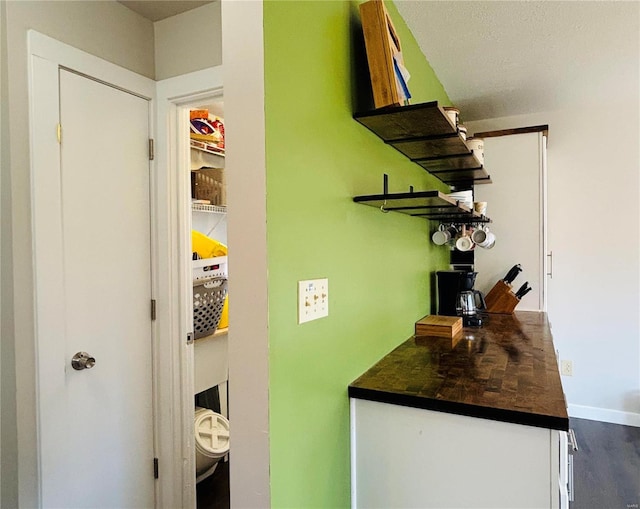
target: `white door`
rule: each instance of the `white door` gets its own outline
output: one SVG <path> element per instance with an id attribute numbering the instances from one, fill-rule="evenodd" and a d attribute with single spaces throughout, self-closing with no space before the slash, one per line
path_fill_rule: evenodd
<path id="1" fill-rule="evenodd" d="M 38 212 L 38 197 L 47 193 L 35 192 L 36 231 L 57 231 L 49 245 L 36 245 L 37 257 L 60 261 L 61 275 L 38 274 L 38 310 L 58 309 L 57 317 L 47 317 L 52 327 L 38 331 L 39 418 L 42 507 L 80 508 L 97 507 L 113 508 L 150 507 L 154 506 L 152 371 L 150 199 L 148 147 L 149 129 L 149 102 L 145 99 L 60 68 L 58 85 L 62 141 L 60 147 L 59 181 L 50 188 L 47 200 L 52 210 Z M 91 369 L 78 370 L 72 369 L 71 358 L 78 352 L 88 352 L 97 361 Z"/>
<path id="2" fill-rule="evenodd" d="M 526 281 L 534 289 L 521 300 L 517 310 L 544 310 L 544 228 L 542 155 L 543 145 L 542 133 L 536 132 L 486 138 L 484 148 L 485 162 L 492 179 L 493 184 L 474 186 L 474 200 L 487 202 L 487 215 L 494 221 L 488 226 L 496 235 L 495 248 L 488 250 L 476 248 L 474 252 L 474 266 L 478 273 L 475 288 L 487 293 L 498 280 L 505 276 L 510 267 L 519 263 L 523 270 L 512 285 L 514 293 Z"/>

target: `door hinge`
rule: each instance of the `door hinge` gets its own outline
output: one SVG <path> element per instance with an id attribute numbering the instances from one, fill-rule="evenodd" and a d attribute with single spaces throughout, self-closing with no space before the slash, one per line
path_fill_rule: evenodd
<path id="1" fill-rule="evenodd" d="M 187 344 L 192 344 L 194 341 L 194 333 L 192 332 L 188 333 L 187 334 Z"/>
<path id="2" fill-rule="evenodd" d="M 151 301 L 151 320 L 156 320 L 157 313 L 156 312 L 156 301 L 157 300 L 153 299 Z"/>
<path id="3" fill-rule="evenodd" d="M 159 462 L 158 458 L 154 458 L 153 461 L 154 475 L 154 479 L 158 479 L 159 477 Z"/>
<path id="4" fill-rule="evenodd" d="M 58 123 L 56 127 L 56 131 L 57 139 L 58 143 L 61 144 L 62 131 L 62 127 L 60 123 Z"/>
<path id="5" fill-rule="evenodd" d="M 154 141 L 153 139 L 149 139 L 149 148 L 148 146 L 149 154 L 149 160 L 154 160 Z"/>

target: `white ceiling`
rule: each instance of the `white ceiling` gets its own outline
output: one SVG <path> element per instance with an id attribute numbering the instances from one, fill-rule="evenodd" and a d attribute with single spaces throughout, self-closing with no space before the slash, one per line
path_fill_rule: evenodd
<path id="1" fill-rule="evenodd" d="M 552 110 L 563 104 L 598 100 L 607 101 L 629 82 L 637 83 L 640 55 L 640 2 L 603 1 L 597 2 L 573 1 L 453 1 L 395 0 L 397 7 L 447 91 L 452 102 L 461 109 L 465 121 Z"/>
<path id="2" fill-rule="evenodd" d="M 154 22 L 179 14 L 212 2 L 213 0 L 204 0 L 206 1 L 195 0 L 117 0 L 122 4 L 146 18 Z"/>

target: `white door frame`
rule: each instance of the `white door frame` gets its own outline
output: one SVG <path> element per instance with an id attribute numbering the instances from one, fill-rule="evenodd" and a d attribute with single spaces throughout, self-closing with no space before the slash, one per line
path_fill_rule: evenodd
<path id="1" fill-rule="evenodd" d="M 189 252 L 190 240 L 190 180 L 189 151 L 188 139 L 182 136 L 180 126 L 188 125 L 188 107 L 197 105 L 198 101 L 213 99 L 222 95 L 222 67 L 218 66 L 157 82 L 157 117 L 158 121 L 156 144 L 157 180 L 158 254 L 159 272 L 162 276 L 158 289 L 162 299 L 158 304 L 158 327 L 164 332 L 159 335 L 158 376 L 158 393 L 163 403 L 159 408 L 160 418 L 158 433 L 160 445 L 161 483 L 160 506 L 191 508 L 195 507 L 195 462 L 194 439 L 194 377 L 193 342 L 187 340 L 193 329 L 190 310 L 192 305 L 191 298 L 192 278 Z"/>
<path id="2" fill-rule="evenodd" d="M 58 85 L 51 86 L 34 77 L 34 60 L 47 61 L 50 74 L 57 80 L 58 68 L 64 67 L 97 80 L 135 94 L 150 101 L 149 129 L 152 137 L 154 128 L 155 85 L 154 81 L 30 29 L 28 33 L 29 77 L 29 118 L 31 162 L 30 166 L 33 249 L 35 337 L 32 345 L 16 345 L 16 350 L 20 349 L 31 354 L 35 364 L 24 369 L 32 369 L 35 382 L 35 421 L 22 414 L 18 414 L 18 426 L 38 439 L 32 441 L 29 450 L 19 447 L 19 460 L 25 463 L 27 470 L 37 472 L 37 508 L 42 505 L 41 489 L 42 483 L 40 464 L 40 437 L 42 432 L 39 413 L 40 404 L 39 397 L 40 371 L 38 360 L 39 354 L 45 354 L 41 344 L 39 331 L 47 330 L 49 334 L 61 334 L 54 318 L 59 309 L 43 305 L 47 291 L 47 285 L 57 284 L 60 275 L 57 264 L 51 262 L 47 254 L 52 246 L 58 246 L 61 242 L 60 227 L 53 230 L 42 228 L 40 218 L 49 212 L 47 206 L 58 187 L 59 161 L 59 146 L 56 134 L 56 127 L 59 121 L 58 100 Z M 150 262 L 152 267 L 152 298 L 156 298 L 157 278 L 157 226 L 154 212 L 157 206 L 155 193 L 151 193 L 152 249 Z M 30 401 L 29 388 L 18 386 L 17 397 Z M 152 162 L 150 181 L 152 188 L 156 187 L 154 166 Z M 152 323 L 152 337 L 157 338 L 157 325 Z M 154 383 L 154 408 L 157 408 L 157 392 Z M 157 434 L 153 444 L 157 451 Z M 158 349 L 154 348 L 154 357 Z"/>
<path id="3" fill-rule="evenodd" d="M 540 265 L 542 288 L 542 305 L 541 310 L 547 313 L 548 301 L 548 281 L 552 274 L 551 257 L 553 256 L 549 250 L 548 237 L 548 187 L 547 164 L 547 151 L 548 135 L 546 131 L 539 134 L 540 163 L 541 165 L 540 184 L 540 188 L 542 200 L 541 207 L 541 224 L 542 230 L 541 234 L 542 244 L 542 249 Z"/>

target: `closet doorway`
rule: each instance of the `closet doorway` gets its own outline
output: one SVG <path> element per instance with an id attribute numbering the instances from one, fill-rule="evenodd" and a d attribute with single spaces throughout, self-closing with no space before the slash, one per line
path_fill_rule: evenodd
<path id="1" fill-rule="evenodd" d="M 191 203 L 191 244 L 188 252 L 191 256 L 193 285 L 193 305 L 187 308 L 192 311 L 194 341 L 193 355 L 194 377 L 194 436 L 195 444 L 197 509 L 229 508 L 229 459 L 228 368 L 228 292 L 227 214 L 224 132 L 224 103 L 221 95 L 208 98 L 189 108 L 190 186 L 188 197 Z"/>
<path id="2" fill-rule="evenodd" d="M 224 116 L 221 67 L 206 70 L 158 82 L 158 165 L 161 170 L 159 192 L 167 196 L 166 203 L 159 203 L 159 216 L 165 219 L 167 245 L 161 247 L 166 277 L 163 281 L 170 296 L 163 325 L 169 333 L 164 339 L 166 348 L 161 350 L 160 368 L 159 393 L 171 396 L 163 401 L 170 403 L 161 422 L 159 441 L 163 462 L 171 469 L 172 485 L 163 483 L 164 500 L 180 507 L 229 507 L 228 454 L 229 433 L 227 388 L 228 366 L 228 340 L 225 303 L 226 281 L 228 277 L 226 250 L 226 193 L 223 133 Z M 217 132 L 209 133 L 202 126 L 207 125 Z"/>

